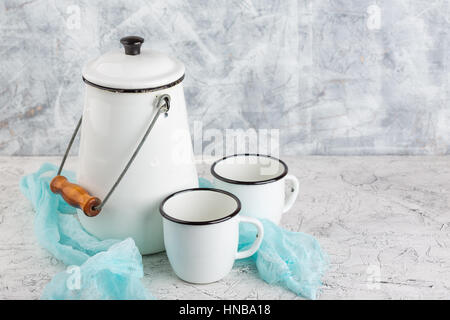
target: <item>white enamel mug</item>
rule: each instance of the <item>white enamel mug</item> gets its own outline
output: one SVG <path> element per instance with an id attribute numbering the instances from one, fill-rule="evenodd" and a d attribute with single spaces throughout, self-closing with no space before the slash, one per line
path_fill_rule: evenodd
<path id="1" fill-rule="evenodd" d="M 258 218 L 262 218 L 270 220 L 276 224 L 280 223 L 282 214 L 290 210 L 298 197 L 299 189 L 299 184 L 298 180 L 295 176 L 288 174 L 288 167 L 283 161 L 268 155 L 252 154 L 238 154 L 225 157 L 213 163 L 211 169 L 211 173 L 214 178 L 214 187 L 227 191 L 235 195 L 240 199 L 242 207 L 241 214 L 247 216 Z M 291 192 L 286 196 L 285 188 L 286 182 L 291 183 Z"/>
<path id="2" fill-rule="evenodd" d="M 257 251 L 262 241 L 264 231 L 262 225 L 257 219 L 239 216 L 241 205 L 238 198 L 226 191 L 208 188 L 194 188 L 180 191 L 172 194 L 163 200 L 160 206 L 160 212 L 163 218 L 164 243 L 169 261 L 176 275 L 184 281 L 201 284 L 215 282 L 226 276 L 231 270 L 235 260 L 249 257 Z M 239 232 L 239 222 L 247 222 L 255 225 L 257 229 L 257 236 L 255 241 L 249 249 L 238 252 Z"/>

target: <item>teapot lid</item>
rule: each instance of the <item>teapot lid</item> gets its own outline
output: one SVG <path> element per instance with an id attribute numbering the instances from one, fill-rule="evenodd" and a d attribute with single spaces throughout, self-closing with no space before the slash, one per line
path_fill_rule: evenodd
<path id="1" fill-rule="evenodd" d="M 183 80 L 185 69 L 184 65 L 178 60 L 156 51 L 140 48 L 145 39 L 137 36 L 128 36 L 120 40 L 125 50 L 113 50 L 87 63 L 82 70 L 83 79 L 86 83 L 101 89 L 117 92 L 143 92 L 161 90 L 177 84 Z"/>

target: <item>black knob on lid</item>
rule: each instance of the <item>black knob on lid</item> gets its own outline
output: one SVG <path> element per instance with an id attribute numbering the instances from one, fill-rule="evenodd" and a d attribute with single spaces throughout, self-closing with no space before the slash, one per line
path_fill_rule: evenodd
<path id="1" fill-rule="evenodd" d="M 145 40 L 141 37 L 137 36 L 129 36 L 125 37 L 122 37 L 120 41 L 123 46 L 124 46 L 126 55 L 139 55 L 141 46 L 144 41 Z"/>

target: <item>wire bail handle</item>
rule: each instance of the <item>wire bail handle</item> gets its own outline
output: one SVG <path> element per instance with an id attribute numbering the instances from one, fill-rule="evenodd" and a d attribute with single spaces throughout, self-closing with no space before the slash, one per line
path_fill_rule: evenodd
<path id="1" fill-rule="evenodd" d="M 57 176 L 53 178 L 50 184 L 50 188 L 53 193 L 60 194 L 69 205 L 82 209 L 86 215 L 92 217 L 98 215 L 124 176 L 138 154 L 160 115 L 164 113 L 166 116 L 170 109 L 170 103 L 171 99 L 168 94 L 163 94 L 163 95 L 156 97 L 156 106 L 157 110 L 150 123 L 145 133 L 131 157 L 111 188 L 105 197 L 103 201 L 96 197 L 91 196 L 84 188 L 76 184 L 70 182 L 64 177 L 60 175 L 64 166 L 66 160 L 82 122 L 82 115 L 80 118 L 70 140 L 58 170 Z"/>

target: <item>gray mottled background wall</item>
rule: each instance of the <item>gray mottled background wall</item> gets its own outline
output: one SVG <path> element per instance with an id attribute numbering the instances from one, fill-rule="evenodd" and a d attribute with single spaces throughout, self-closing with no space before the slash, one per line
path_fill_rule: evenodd
<path id="1" fill-rule="evenodd" d="M 383 1 L 356 0 L 350 1 L 301 0 L 297 1 L 249 0 L 211 1 L 154 0 L 150 1 L 2 0 L 0 4 L 0 155 L 45 155 L 62 153 L 82 108 L 83 94 L 81 67 L 88 60 L 112 48 L 119 47 L 119 38 L 125 35 L 137 34 L 145 37 L 147 45 L 177 57 L 186 64 L 187 72 L 185 86 L 190 122 L 201 121 L 203 128 L 271 128 L 280 129 L 281 152 L 287 154 L 450 154 L 450 104 L 449 99 L 450 5 L 448 1 L 409 0 Z"/>

